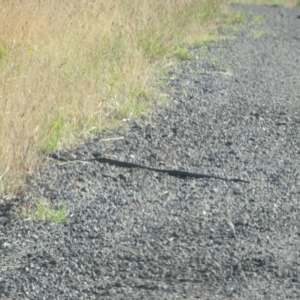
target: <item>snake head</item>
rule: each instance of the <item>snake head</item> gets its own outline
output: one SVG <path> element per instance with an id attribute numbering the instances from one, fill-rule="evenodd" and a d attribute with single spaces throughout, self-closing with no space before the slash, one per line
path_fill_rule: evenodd
<path id="1" fill-rule="evenodd" d="M 94 152 L 92 153 L 93 157 L 98 158 L 96 157 L 101 157 L 101 154 L 98 152 Z"/>

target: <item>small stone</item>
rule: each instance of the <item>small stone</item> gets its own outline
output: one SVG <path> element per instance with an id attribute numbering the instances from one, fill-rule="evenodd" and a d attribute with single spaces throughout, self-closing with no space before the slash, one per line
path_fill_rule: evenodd
<path id="1" fill-rule="evenodd" d="M 10 249 L 8 250 L 12 249 L 12 245 L 10 243 L 6 242 L 4 242 L 2 246 L 3 246 L 4 249 Z"/>

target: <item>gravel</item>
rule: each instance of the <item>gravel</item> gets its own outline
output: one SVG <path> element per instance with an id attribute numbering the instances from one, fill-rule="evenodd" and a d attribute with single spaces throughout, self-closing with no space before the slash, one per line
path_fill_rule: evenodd
<path id="1" fill-rule="evenodd" d="M 43 168 L 30 177 L 19 198 L 1 202 L 0 219 L 0 299 L 278 299 L 300 299 L 300 64 L 300 10 L 252 6 L 233 6 L 247 13 L 247 22 L 238 32 L 222 31 L 228 38 L 213 43 L 206 49 L 191 49 L 190 54 L 192 58 L 171 69 L 167 85 L 159 90 L 170 98 L 168 105 L 156 107 L 152 113 L 134 121 L 126 121 L 119 129 L 100 135 L 71 151 L 60 151 L 64 155 L 81 160 L 92 157 L 92 153 L 96 151 L 107 157 L 163 168 L 184 170 L 250 180 L 249 184 L 228 182 L 212 179 L 179 178 L 140 169 L 130 169 L 98 163 L 48 161 Z M 66 204 L 68 219 L 65 223 L 34 222 L 29 219 L 23 220 L 15 217 L 16 205 L 21 202 L 28 205 L 44 197 L 56 205 Z M 264 23 L 255 22 L 255 16 L 266 15 Z"/>

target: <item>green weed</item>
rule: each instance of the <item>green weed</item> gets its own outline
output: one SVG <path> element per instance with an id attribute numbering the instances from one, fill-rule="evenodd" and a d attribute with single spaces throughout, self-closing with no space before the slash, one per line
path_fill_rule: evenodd
<path id="1" fill-rule="evenodd" d="M 215 64 L 219 63 L 219 59 L 216 57 L 212 57 L 210 60 L 211 63 Z"/>
<path id="2" fill-rule="evenodd" d="M 193 42 L 193 46 L 197 48 L 204 47 L 208 46 L 211 42 L 218 41 L 220 38 L 220 36 L 215 34 L 206 34 L 197 39 Z"/>
<path id="3" fill-rule="evenodd" d="M 185 47 L 179 47 L 175 50 L 174 55 L 178 60 L 189 60 L 190 58 L 189 52 L 187 48 Z"/>
<path id="4" fill-rule="evenodd" d="M 2 68 L 4 63 L 6 58 L 7 58 L 8 54 L 8 49 L 6 49 L 0 42 L 0 71 Z"/>
<path id="5" fill-rule="evenodd" d="M 44 201 L 36 204 L 35 207 L 26 208 L 25 206 L 20 205 L 20 208 L 24 217 L 28 219 L 30 219 L 37 222 L 42 221 L 44 221 L 58 223 L 66 222 L 67 221 L 67 217 L 65 215 L 66 206 L 65 204 L 57 207 L 49 204 Z"/>
<path id="6" fill-rule="evenodd" d="M 270 36 L 275 37 L 275 34 L 273 32 L 264 30 L 257 30 L 255 31 L 251 34 L 248 35 L 251 36 L 255 38 L 261 38 L 261 37 L 266 35 Z"/>
<path id="7" fill-rule="evenodd" d="M 254 19 L 254 22 L 258 24 L 260 24 L 264 22 L 267 18 L 265 15 L 260 15 L 258 17 L 257 15 Z"/>
<path id="8" fill-rule="evenodd" d="M 169 98 L 168 97 L 164 95 L 160 95 L 159 97 L 159 101 L 163 104 L 165 104 L 169 103 Z"/>
<path id="9" fill-rule="evenodd" d="M 55 121 L 53 122 L 51 127 L 50 127 L 49 131 L 46 135 L 45 141 L 43 146 L 41 150 L 43 154 L 44 153 L 50 153 L 57 149 L 60 141 L 62 129 L 63 127 L 63 118 L 61 117 L 57 117 Z"/>

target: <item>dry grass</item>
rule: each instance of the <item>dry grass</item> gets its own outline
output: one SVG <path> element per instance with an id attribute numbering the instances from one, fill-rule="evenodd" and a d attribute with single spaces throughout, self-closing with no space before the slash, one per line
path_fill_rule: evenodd
<path id="1" fill-rule="evenodd" d="M 7 193 L 14 193 L 14 188 L 22 183 L 26 174 L 37 168 L 41 162 L 41 153 L 48 153 L 58 148 L 74 145 L 81 138 L 85 138 L 123 119 L 137 115 L 148 109 L 154 97 L 151 89 L 153 70 L 157 69 L 157 64 L 177 56 L 183 59 L 187 57 L 186 43 L 201 44 L 202 39 L 209 40 L 211 31 L 222 24 L 242 20 L 226 10 L 224 0 L 109 0 L 73 1 L 51 0 L 46 2 L 31 0 L 2 0 L 0 6 L 0 180 L 0 197 Z"/>
<path id="2" fill-rule="evenodd" d="M 25 174 L 37 168 L 41 162 L 41 153 L 50 152 L 58 148 L 73 145 L 76 141 L 118 121 L 139 114 L 149 107 L 153 95 L 151 91 L 151 76 L 154 64 L 170 57 L 187 42 L 199 39 L 229 17 L 222 0 L 109 0 L 105 1 L 93 0 L 89 1 L 79 0 L 70 1 L 50 0 L 46 2 L 30 0 L 2 0 L 0 6 L 0 144 L 0 196 L 11 191 L 23 181 Z"/>

